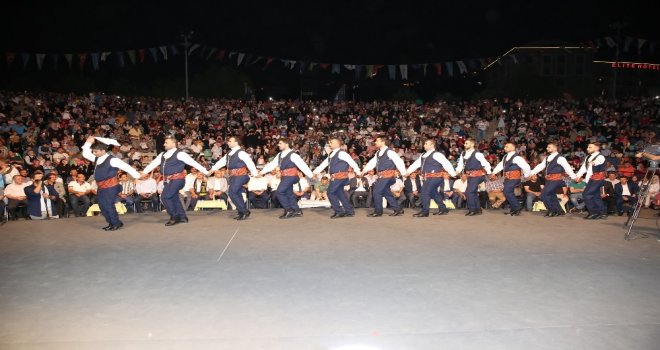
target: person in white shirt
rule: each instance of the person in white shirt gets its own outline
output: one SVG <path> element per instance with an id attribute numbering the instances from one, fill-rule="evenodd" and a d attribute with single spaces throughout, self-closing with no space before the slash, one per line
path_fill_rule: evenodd
<path id="1" fill-rule="evenodd" d="M 286 138 L 281 138 L 278 143 L 280 151 L 276 157 L 271 161 L 261 170 L 260 174 L 266 174 L 274 169 L 278 168 L 281 178 L 277 191 L 278 199 L 284 210 L 284 214 L 279 217 L 285 219 L 302 216 L 302 212 L 299 207 L 293 192 L 294 185 L 300 181 L 300 177 L 297 174 L 299 169 L 307 176 L 311 178 L 313 174 L 309 167 L 297 153 L 293 152 L 290 148 L 290 141 Z"/>
<path id="2" fill-rule="evenodd" d="M 153 212 L 157 212 L 159 207 L 159 200 L 158 196 L 157 183 L 153 176 L 146 179 L 137 180 L 135 187 L 137 194 L 137 208 L 138 212 L 143 212 L 142 205 L 142 201 L 150 200 L 151 205 Z"/>
<path id="3" fill-rule="evenodd" d="M 460 157 L 455 171 L 458 173 L 464 172 L 468 177 L 468 185 L 465 193 L 467 198 L 467 202 L 468 212 L 466 216 L 480 215 L 482 211 L 478 191 L 479 186 L 485 181 L 484 174 L 491 174 L 491 165 L 485 158 L 483 154 L 475 149 L 475 140 L 470 138 L 466 140 L 464 144 L 465 150 Z"/>
<path id="4" fill-rule="evenodd" d="M 261 177 L 251 177 L 247 185 L 248 195 L 248 199 L 252 205 L 253 208 L 258 209 L 266 209 L 268 205 L 268 201 L 269 195 L 267 191 L 268 187 L 268 179 L 260 176 Z"/>
<path id="5" fill-rule="evenodd" d="M 389 189 L 397 202 L 397 203 L 400 207 L 402 204 L 406 199 L 405 195 L 403 194 L 405 186 L 402 178 L 398 176 L 398 171 L 397 174 L 396 178 L 395 183 L 391 185 Z"/>
<path id="6" fill-rule="evenodd" d="M 243 197 L 244 187 L 251 179 L 248 175 L 248 171 L 255 177 L 260 175 L 252 159 L 248 153 L 241 149 L 237 136 L 230 136 L 227 140 L 227 144 L 230 149 L 226 156 L 222 158 L 211 168 L 211 172 L 226 166 L 229 172 L 228 191 L 228 195 L 232 202 L 236 207 L 238 214 L 234 219 L 239 220 L 244 220 L 248 218 L 250 214 L 245 205 Z"/>
<path id="7" fill-rule="evenodd" d="M 558 146 L 554 143 L 549 143 L 546 149 L 548 154 L 541 163 L 540 163 L 531 171 L 530 175 L 535 175 L 545 169 L 546 171 L 544 187 L 541 193 L 541 198 L 547 210 L 545 217 L 553 217 L 565 215 L 565 213 L 558 200 L 557 195 L 558 190 L 565 185 L 562 177 L 562 173 L 568 174 L 570 178 L 574 180 L 577 178 L 573 170 L 567 160 L 562 156 L 558 154 Z"/>
<path id="8" fill-rule="evenodd" d="M 169 221 L 164 225 L 169 226 L 188 222 L 188 218 L 183 207 L 183 203 L 179 198 L 179 192 L 186 184 L 185 179 L 186 175 L 185 166 L 189 165 L 208 176 L 208 171 L 201 165 L 186 153 L 178 149 L 175 137 L 170 135 L 166 137 L 163 145 L 166 151 L 159 154 L 142 172 L 144 178 L 148 177 L 148 173 L 160 166 L 161 170 L 160 172 L 164 177 L 164 185 L 161 200 L 170 216 Z"/>
<path id="9" fill-rule="evenodd" d="M 406 170 L 404 162 L 393 150 L 388 147 L 389 141 L 386 136 L 378 136 L 375 141 L 375 145 L 378 150 L 372 159 L 367 163 L 362 172 L 362 175 L 375 168 L 377 172 L 378 178 L 373 187 L 373 197 L 375 208 L 374 212 L 367 215 L 369 217 L 379 217 L 383 215 L 383 203 L 382 199 L 385 198 L 390 207 L 395 211 L 389 216 L 399 216 L 404 214 L 404 210 L 400 206 L 389 188 L 396 182 L 396 169 L 402 176 L 406 176 Z"/>
<path id="10" fill-rule="evenodd" d="M 466 193 L 468 184 L 468 178 L 466 174 L 461 174 L 461 177 L 454 182 L 453 187 L 453 192 L 452 200 L 456 208 L 460 208 L 467 199 Z"/>
<path id="11" fill-rule="evenodd" d="M 90 197 L 91 191 L 91 185 L 85 181 L 85 174 L 77 174 L 76 179 L 68 184 L 69 201 L 76 217 L 85 216 L 88 209 L 91 203 Z"/>
<path id="12" fill-rule="evenodd" d="M 107 153 L 110 145 L 119 145 L 117 141 L 109 139 L 89 137 L 86 141 L 82 148 L 82 154 L 84 158 L 96 164 L 94 170 L 94 178 L 97 184 L 97 192 L 96 197 L 101 213 L 107 221 L 108 225 L 102 229 L 109 231 L 114 231 L 124 226 L 119 218 L 115 205 L 118 195 L 122 189 L 118 182 L 117 177 L 118 170 L 122 170 L 134 178 L 138 178 L 141 176 L 139 172 L 121 160 Z"/>
<path id="13" fill-rule="evenodd" d="M 330 218 L 335 218 L 350 217 L 354 216 L 354 209 L 346 195 L 343 187 L 349 184 L 348 173 L 349 167 L 353 169 L 356 173 L 360 173 L 360 168 L 347 152 L 340 149 L 343 145 L 343 141 L 336 137 L 329 139 L 330 152 L 325 160 L 314 170 L 314 174 L 319 175 L 327 166 L 331 180 L 327 190 L 327 196 L 335 213 Z"/>
<path id="14" fill-rule="evenodd" d="M 15 212 L 17 207 L 21 205 L 27 206 L 27 198 L 24 189 L 29 185 L 25 183 L 23 177 L 17 174 L 18 175 L 14 175 L 12 183 L 7 186 L 4 190 L 5 191 L 4 196 L 8 199 L 7 207 L 8 213 L 10 220 L 15 220 L 16 216 Z"/>
<path id="15" fill-rule="evenodd" d="M 411 164 L 407 171 L 408 174 L 412 174 L 416 170 L 421 168 L 421 178 L 423 182 L 421 190 L 421 204 L 422 208 L 420 212 L 412 215 L 416 217 L 428 217 L 430 210 L 430 202 L 432 198 L 438 204 L 438 211 L 433 215 L 444 215 L 448 213 L 448 210 L 444 204 L 443 195 L 440 189 L 444 187 L 444 174 L 448 174 L 452 176 L 456 176 L 456 172 L 454 168 L 447 158 L 440 152 L 436 152 L 436 141 L 433 139 L 427 139 L 424 143 L 424 148 L 426 152 L 419 157 L 416 161 Z"/>
<path id="16" fill-rule="evenodd" d="M 263 176 L 268 179 L 268 186 L 270 190 L 271 208 L 280 208 L 281 206 L 277 198 L 277 190 L 279 186 L 281 180 L 280 175 L 278 171 L 273 170 L 269 175 Z"/>
<path id="17" fill-rule="evenodd" d="M 520 156 L 516 154 L 516 144 L 509 142 L 504 145 L 504 148 L 506 154 L 503 158 L 493 170 L 492 172 L 491 179 L 494 179 L 497 173 L 503 170 L 504 178 L 504 187 L 503 191 L 511 210 L 507 214 L 513 216 L 519 216 L 523 208 L 523 207 L 519 202 L 515 194 L 515 189 L 521 184 L 521 179 L 529 177 L 531 169 L 528 163 Z"/>
<path id="18" fill-rule="evenodd" d="M 298 171 L 299 182 L 292 184 L 292 190 L 295 197 L 297 201 L 310 199 L 311 193 L 311 185 L 305 176 L 301 171 Z"/>
<path id="19" fill-rule="evenodd" d="M 228 200 L 227 189 L 228 191 L 228 182 L 225 176 L 225 169 L 219 169 L 214 172 L 214 176 L 210 177 L 208 180 L 208 185 L 210 192 L 210 199 L 213 200 L 221 199 L 227 202 Z"/>
<path id="20" fill-rule="evenodd" d="M 586 174 L 585 179 L 586 185 L 583 191 L 583 199 L 589 214 L 584 218 L 589 220 L 607 218 L 607 210 L 603 201 L 600 195 L 605 182 L 606 172 L 606 158 L 600 152 L 600 144 L 592 142 L 588 144 L 587 151 L 589 155 L 585 159 L 576 176 L 579 178 Z"/>

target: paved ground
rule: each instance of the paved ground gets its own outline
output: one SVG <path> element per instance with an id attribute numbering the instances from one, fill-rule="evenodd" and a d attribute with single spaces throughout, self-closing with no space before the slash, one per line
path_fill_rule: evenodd
<path id="1" fill-rule="evenodd" d="M 104 224 L 100 217 L 42 222 L 12 222 L 0 227 L 0 349 L 363 349 L 348 345 L 363 345 L 382 350 L 407 349 L 660 349 L 660 243 L 654 238 L 623 241 L 622 217 L 612 217 L 605 221 L 587 222 L 578 217 L 544 218 L 530 212 L 514 219 L 493 211 L 468 219 L 459 211 L 445 217 L 413 218 L 408 211 L 405 217 L 366 218 L 363 210 L 354 218 L 330 220 L 328 210 L 306 210 L 303 219 L 278 220 L 279 211 L 255 211 L 251 219 L 240 223 L 229 219 L 229 214 L 208 212 L 191 215 L 191 223 L 166 229 L 164 214 L 124 215 L 125 228 L 112 234 L 99 230 Z M 655 233 L 655 219 L 639 219 L 640 230 Z M 220 260 L 220 253 L 234 234 L 234 239 Z"/>

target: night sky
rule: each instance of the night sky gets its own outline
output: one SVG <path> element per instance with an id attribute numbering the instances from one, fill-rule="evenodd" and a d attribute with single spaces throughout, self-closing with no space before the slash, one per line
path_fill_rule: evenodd
<path id="1" fill-rule="evenodd" d="M 210 46 L 230 49 L 260 55 L 321 62 L 366 63 L 430 62 L 500 55 L 512 46 L 541 41 L 585 42 L 596 38 L 615 35 L 609 24 L 618 21 L 629 22 L 622 35 L 658 40 L 657 12 L 652 2 L 604 2 L 522 1 L 452 1 L 401 2 L 400 7 L 381 0 L 347 2 L 289 1 L 190 1 L 168 2 L 160 1 L 64 2 L 54 1 L 37 5 L 29 1 L 16 1 L 3 5 L 0 50 L 16 52 L 91 52 L 149 47 L 179 42 L 179 33 L 187 29 L 195 30 L 193 41 Z"/>

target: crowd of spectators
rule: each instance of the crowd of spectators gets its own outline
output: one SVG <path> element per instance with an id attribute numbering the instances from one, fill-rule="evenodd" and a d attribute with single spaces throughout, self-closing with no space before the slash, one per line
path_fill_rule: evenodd
<path id="1" fill-rule="evenodd" d="M 111 151 L 114 156 L 121 158 L 140 171 L 155 156 L 162 152 L 165 135 L 175 135 L 183 149 L 208 168 L 228 151 L 223 138 L 237 134 L 259 169 L 277 153 L 277 140 L 283 136 L 292 140 L 292 146 L 312 168 L 326 156 L 324 148 L 330 135 L 344 140 L 346 151 L 362 166 L 376 151 L 373 141 L 377 135 L 389 135 L 391 146 L 409 165 L 419 156 L 425 139 L 433 137 L 451 162 L 456 162 L 468 137 L 476 138 L 478 148 L 494 166 L 502 157 L 505 142 L 516 142 L 519 153 L 534 167 L 544 156 L 547 143 L 553 140 L 576 170 L 582 163 L 588 142 L 595 141 L 603 144 L 601 152 L 607 157 L 612 189 L 607 186 L 603 196 L 613 212 L 622 212 L 628 196 L 634 199 L 634 191 L 645 179 L 647 162 L 634 158 L 635 153 L 656 140 L 655 130 L 660 114 L 660 99 L 644 97 L 630 97 L 614 101 L 598 98 L 582 100 L 562 99 L 545 100 L 491 99 L 468 101 L 438 101 L 423 103 L 396 101 L 353 102 L 349 101 L 309 101 L 277 100 L 257 101 L 202 99 L 183 100 L 121 96 L 93 93 L 86 95 L 44 93 L 0 92 L 0 175 L 0 206 L 8 205 L 13 217 L 17 207 L 26 206 L 25 186 L 30 186 L 35 175 L 40 173 L 57 193 L 52 215 L 83 216 L 94 202 L 95 184 L 91 177 L 94 165 L 82 158 L 80 148 L 89 135 L 115 138 L 122 144 Z M 157 193 L 163 188 L 160 176 L 156 170 L 148 180 L 136 180 L 121 174 L 122 191 L 117 198 L 131 210 L 161 210 Z M 208 178 L 192 169 L 180 196 L 186 208 L 193 208 L 199 199 L 226 198 L 226 174 L 222 169 Z M 246 197 L 254 208 L 277 206 L 277 198 L 273 194 L 279 181 L 276 173 L 262 178 L 253 178 L 248 185 Z M 419 206 L 420 178 L 412 174 L 397 181 L 392 190 L 399 201 L 412 207 Z M 306 179 L 301 173 L 301 182 L 295 186 L 296 194 L 300 199 L 325 200 L 328 178 Z M 375 179 L 373 174 L 357 177 L 353 174 L 350 187 L 346 188 L 356 206 L 371 206 L 369 188 Z M 487 180 L 482 189 L 484 206 L 499 208 L 506 204 L 501 193 L 501 180 Z M 580 196 L 585 184 L 567 181 L 567 186 L 558 194 L 578 212 L 584 206 Z M 443 193 L 459 208 L 465 198 L 461 177 L 447 181 Z M 543 183 L 543 178 L 531 178 L 520 189 L 530 210 Z M 658 179 L 651 180 L 651 194 L 645 206 L 658 206 Z M 616 185 L 628 180 L 633 188 L 618 194 Z"/>

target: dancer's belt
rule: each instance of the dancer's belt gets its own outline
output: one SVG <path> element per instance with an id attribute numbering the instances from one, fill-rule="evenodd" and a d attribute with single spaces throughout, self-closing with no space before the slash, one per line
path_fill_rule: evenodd
<path id="1" fill-rule="evenodd" d="M 485 175 L 485 171 L 482 169 L 478 170 L 467 170 L 463 172 L 469 177 L 479 177 Z"/>
<path id="2" fill-rule="evenodd" d="M 561 181 L 563 177 L 563 174 L 561 173 L 554 173 L 550 174 L 546 174 L 545 180 L 548 181 Z"/>
<path id="3" fill-rule="evenodd" d="M 165 177 L 164 178 L 166 183 L 167 183 L 172 180 L 175 180 L 184 179 L 186 175 L 186 172 L 184 171 L 181 172 L 169 175 L 165 175 Z"/>
<path id="4" fill-rule="evenodd" d="M 595 172 L 591 175 L 590 180 L 604 180 L 606 176 L 606 172 L 602 171 L 604 172 Z"/>
<path id="5" fill-rule="evenodd" d="M 378 173 L 378 177 L 381 178 L 392 178 L 396 176 L 395 171 L 396 170 L 385 170 L 383 171 L 379 171 Z"/>
<path id="6" fill-rule="evenodd" d="M 347 171 L 345 172 L 338 172 L 331 174 L 332 179 L 334 180 L 338 180 L 347 179 L 348 177 L 348 173 Z"/>
<path id="7" fill-rule="evenodd" d="M 424 178 L 428 179 L 429 178 L 439 178 L 444 177 L 445 174 L 449 174 L 445 171 L 439 171 L 441 172 L 433 173 L 425 173 L 423 174 Z"/>
<path id="8" fill-rule="evenodd" d="M 242 167 L 242 168 L 229 169 L 229 176 L 245 176 L 248 174 L 248 170 L 246 167 Z"/>
<path id="9" fill-rule="evenodd" d="M 281 177 L 288 176 L 297 176 L 298 170 L 298 169 L 294 167 L 295 168 L 281 169 L 280 171 L 280 175 Z"/>
<path id="10" fill-rule="evenodd" d="M 513 170 L 509 171 L 505 171 L 504 174 L 504 178 L 508 180 L 517 180 L 521 179 L 521 170 Z"/>
<path id="11" fill-rule="evenodd" d="M 117 185 L 118 185 L 118 181 L 116 177 L 112 177 L 105 180 L 99 181 L 97 183 L 97 188 L 100 189 L 105 189 L 113 187 Z"/>

